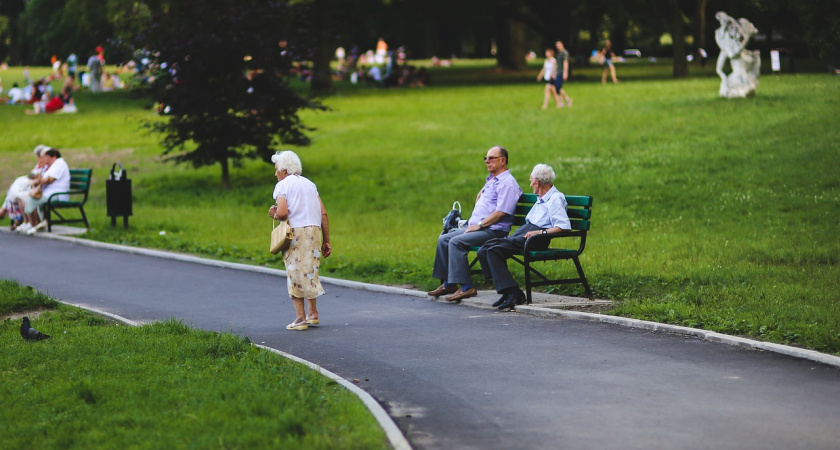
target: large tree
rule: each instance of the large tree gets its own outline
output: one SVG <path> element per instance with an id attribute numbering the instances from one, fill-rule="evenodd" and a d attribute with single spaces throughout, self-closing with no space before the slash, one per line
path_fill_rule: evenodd
<path id="1" fill-rule="evenodd" d="M 308 129 L 299 121 L 298 110 L 310 108 L 322 109 L 320 104 L 297 94 L 287 83 L 290 65 L 288 40 L 293 33 L 294 13 L 287 1 L 265 0 L 180 0 L 151 7 L 147 32 L 140 36 L 137 48 L 145 49 L 152 58 L 152 66 L 158 69 L 149 93 L 165 112 L 161 120 L 150 124 L 152 129 L 163 134 L 164 153 L 168 160 L 200 166 L 220 164 L 223 187 L 229 188 L 229 163 L 238 164 L 245 158 L 261 158 L 268 160 L 278 144 L 307 145 L 309 140 L 305 133 Z"/>

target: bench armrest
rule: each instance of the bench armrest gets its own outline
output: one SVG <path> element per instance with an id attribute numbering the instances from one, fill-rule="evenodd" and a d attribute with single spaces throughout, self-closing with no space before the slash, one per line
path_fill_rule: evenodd
<path id="1" fill-rule="evenodd" d="M 532 250 L 542 250 L 549 247 L 552 240 L 557 238 L 576 237 L 581 238 L 578 252 L 582 252 L 585 245 L 586 235 L 586 231 L 574 230 L 567 231 L 563 231 L 543 234 L 534 235 L 526 240 L 523 252 L 526 252 Z"/>
<path id="2" fill-rule="evenodd" d="M 59 196 L 62 195 L 67 195 L 80 194 L 87 195 L 88 191 L 86 190 L 70 190 L 72 191 L 59 192 L 51 194 L 48 199 L 47 204 L 51 204 L 52 202 L 53 197 Z"/>

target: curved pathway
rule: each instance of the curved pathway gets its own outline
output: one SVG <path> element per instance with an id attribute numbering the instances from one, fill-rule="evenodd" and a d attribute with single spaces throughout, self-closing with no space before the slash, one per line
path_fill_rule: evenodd
<path id="1" fill-rule="evenodd" d="M 323 325 L 302 333 L 284 330 L 293 312 L 286 296 L 285 281 L 277 272 L 253 267 L 242 270 L 97 248 L 68 241 L 0 233 L 0 278 L 16 279 L 69 303 L 80 304 L 140 322 L 175 317 L 199 328 L 245 334 L 256 342 L 318 364 L 361 387 L 382 404 L 415 448 L 535 449 L 730 448 L 836 449 L 840 438 L 840 369 L 811 361 L 707 341 L 693 337 L 562 318 L 546 318 L 430 301 L 416 296 L 352 288 L 325 283 L 328 293 L 318 302 Z"/>

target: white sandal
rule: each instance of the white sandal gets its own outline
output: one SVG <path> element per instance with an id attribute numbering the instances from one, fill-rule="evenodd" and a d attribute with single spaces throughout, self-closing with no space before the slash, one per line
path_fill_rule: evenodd
<path id="1" fill-rule="evenodd" d="M 308 325 L 306 321 L 305 320 L 300 322 L 296 321 L 291 323 L 285 328 L 288 330 L 293 330 L 297 331 L 306 330 L 308 329 Z"/>

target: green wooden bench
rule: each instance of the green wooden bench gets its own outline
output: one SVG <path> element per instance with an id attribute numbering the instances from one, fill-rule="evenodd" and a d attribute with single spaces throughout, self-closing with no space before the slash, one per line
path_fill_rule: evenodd
<path id="1" fill-rule="evenodd" d="M 90 227 L 84 211 L 84 205 L 87 200 L 92 177 L 92 169 L 70 169 L 71 178 L 69 191 L 51 194 L 45 206 L 45 220 L 47 220 L 47 229 L 51 233 L 51 227 L 56 224 L 84 222 L 86 228 Z M 62 209 L 78 209 L 81 214 L 81 218 L 66 218 L 58 211 Z M 66 201 L 62 201 L 58 199 L 60 195 L 70 194 L 70 200 Z"/>
<path id="2" fill-rule="evenodd" d="M 578 196 L 566 195 L 567 211 L 571 224 L 572 231 L 542 234 L 533 236 L 526 241 L 524 250 L 519 255 L 514 255 L 511 259 L 522 265 L 525 270 L 525 287 L 527 303 L 532 303 L 532 287 L 582 283 L 587 297 L 591 299 L 593 295 L 579 259 L 585 248 L 587 233 L 590 228 L 591 210 L 594 199 L 590 196 Z M 572 260 L 578 273 L 578 278 L 566 278 L 552 279 L 536 269 L 533 264 L 561 260 Z M 513 225 L 517 227 L 525 224 L 525 219 L 528 213 L 538 199 L 538 195 L 525 193 L 521 196 L 517 204 Z M 566 238 L 573 238 L 574 244 L 571 248 L 553 247 L 554 241 L 565 244 L 569 242 Z M 549 240 L 549 247 L 538 250 L 534 248 L 544 247 L 545 240 Z M 471 270 L 478 262 L 477 256 L 470 264 Z M 474 245 L 470 250 L 477 252 L 480 247 Z M 480 274 L 481 269 L 471 271 Z"/>

